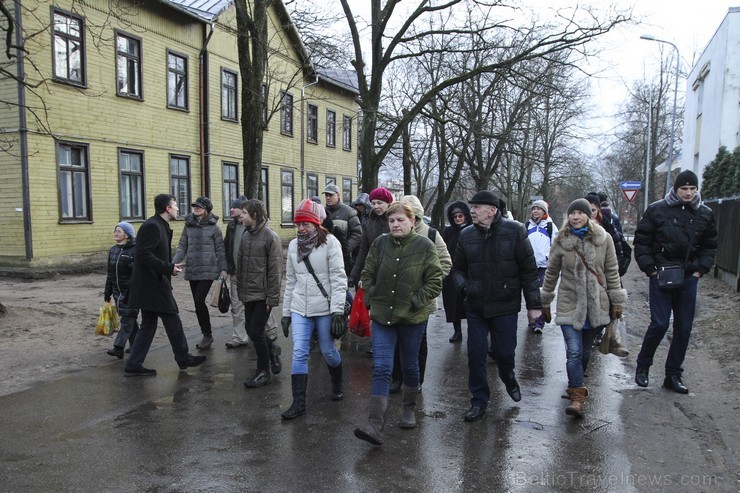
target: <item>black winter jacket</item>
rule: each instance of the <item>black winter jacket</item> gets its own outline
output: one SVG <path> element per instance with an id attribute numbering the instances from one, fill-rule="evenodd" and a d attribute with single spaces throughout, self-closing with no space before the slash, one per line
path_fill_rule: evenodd
<path id="1" fill-rule="evenodd" d="M 360 246 L 360 250 L 351 273 L 348 277 L 355 283 L 359 280 L 371 245 L 375 239 L 385 233 L 390 233 L 387 214 L 379 215 L 371 211 L 368 219 L 365 224 Z"/>
<path id="2" fill-rule="evenodd" d="M 665 199 L 655 202 L 648 207 L 637 227 L 634 242 L 634 255 L 640 269 L 649 275 L 657 271 L 659 267 L 669 263 L 683 264 L 686 278 L 697 271 L 703 274 L 707 273 L 713 265 L 717 246 L 717 234 L 713 212 L 709 207 L 702 204 L 698 193 L 690 204 L 685 204 L 672 189 Z M 688 251 L 688 260 L 684 263 Z"/>
<path id="3" fill-rule="evenodd" d="M 466 311 L 473 311 L 485 318 L 489 318 L 517 313 L 521 310 L 521 295 L 524 295 L 527 309 L 542 309 L 536 263 L 532 247 L 525 229 L 520 223 L 502 218 L 499 211 L 489 229 L 471 225 L 461 231 L 453 263 L 452 275 L 456 288 L 464 294 Z"/>
<path id="4" fill-rule="evenodd" d="M 117 244 L 111 247 L 108 254 L 107 273 L 104 295 L 104 300 L 109 300 L 112 296 L 118 298 L 128 292 L 135 256 L 135 240 L 130 240 L 121 246 Z"/>

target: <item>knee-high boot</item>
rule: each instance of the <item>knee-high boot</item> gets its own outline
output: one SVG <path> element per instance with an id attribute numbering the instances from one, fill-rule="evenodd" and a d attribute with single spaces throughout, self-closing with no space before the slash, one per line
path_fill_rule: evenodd
<path id="1" fill-rule="evenodd" d="M 375 445 L 381 445 L 384 441 L 384 435 L 383 431 L 385 419 L 385 415 L 388 405 L 388 397 L 384 396 L 378 396 L 372 395 L 370 401 L 368 422 L 365 427 L 358 427 L 353 431 L 356 437 Z"/>
<path id="2" fill-rule="evenodd" d="M 402 386 L 402 394 L 403 408 L 401 420 L 399 426 L 406 429 L 414 429 L 417 425 L 415 414 L 416 401 L 418 394 L 418 388 L 405 385 Z"/>
<path id="3" fill-rule="evenodd" d="M 580 387 L 576 388 L 568 388 L 567 392 L 571 401 L 570 405 L 566 408 L 565 413 L 578 418 L 583 418 L 585 414 L 585 401 L 588 395 L 588 390 L 584 387 Z"/>
<path id="4" fill-rule="evenodd" d="M 308 374 L 292 374 L 291 378 L 293 402 L 289 409 L 288 409 L 281 414 L 281 417 L 286 420 L 295 418 L 306 414 L 306 409 L 305 400 Z"/>
<path id="5" fill-rule="evenodd" d="M 343 396 L 343 378 L 342 363 L 340 362 L 338 366 L 332 367 L 327 364 L 328 369 L 331 377 L 332 389 L 332 400 L 337 401 L 342 400 Z"/>

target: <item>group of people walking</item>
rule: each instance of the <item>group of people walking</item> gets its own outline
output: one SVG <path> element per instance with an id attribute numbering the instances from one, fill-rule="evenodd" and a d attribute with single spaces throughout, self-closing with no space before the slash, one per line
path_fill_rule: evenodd
<path id="1" fill-rule="evenodd" d="M 426 332 L 429 315 L 436 310 L 436 299 L 442 293 L 447 322 L 453 327 L 450 343 L 463 341 L 462 320 L 467 322 L 468 387 L 472 398 L 463 420 L 474 422 L 484 415 L 490 400 L 487 356 L 495 360 L 499 378 L 513 402 L 523 397 L 515 371 L 518 315 L 524 298 L 530 332 L 538 335 L 553 317 L 551 305 L 557 297 L 554 320 L 560 327 L 566 351 L 568 414 L 582 419 L 589 393 L 584 380 L 593 342 L 608 324 L 621 317 L 628 297 L 620 279 L 630 262 L 618 218 L 597 193 L 572 201 L 560 229 L 552 221 L 546 201 L 534 200 L 526 226 L 504 217 L 505 204 L 491 191 L 479 191 L 468 201 L 455 201 L 446 208 L 449 224 L 441 234 L 423 222 L 424 210 L 417 196 L 405 196 L 397 201 L 386 188 L 376 188 L 349 207 L 342 203 L 338 188 L 330 184 L 325 191 L 326 208 L 318 200 L 304 199 L 293 214 L 297 235 L 288 246 L 280 326 L 285 336 L 293 339 L 291 370 L 292 405 L 280 415 L 287 421 L 306 414 L 309 356 L 314 336 L 328 369 L 332 400 L 343 399 L 343 363 L 334 341 L 344 334 L 348 287 L 362 287 L 371 322 L 373 371 L 367 422 L 354 430 L 355 436 L 376 445 L 382 444 L 390 394 L 400 391 L 403 410 L 399 427 L 416 428 L 416 403 L 424 378 L 427 354 Z M 243 384 L 248 388 L 266 386 L 281 369 L 280 349 L 271 333 L 277 326 L 269 320 L 273 308 L 280 304 L 283 257 L 279 237 L 270 229 L 263 202 L 242 197 L 233 202 L 224 242 L 207 196 L 194 201 L 174 258 L 169 257 L 172 231 L 168 223 L 177 217 L 177 202 L 170 194 L 155 197 L 155 215 L 143 223 L 137 236 L 129 223 L 119 223 L 114 230 L 115 245 L 110 251 L 105 300 L 114 297 L 122 317 L 121 330 L 109 354 L 123 359 L 126 341 L 133 346 L 124 371 L 126 376 L 156 375 L 156 371 L 142 366 L 160 317 L 181 370 L 201 364 L 206 356 L 190 355 L 169 280 L 185 269 L 202 335 L 197 349 L 206 350 L 214 342 L 205 298 L 214 280 L 230 277 L 234 334 L 225 347 L 233 349 L 254 343 L 258 366 Z M 667 330 L 672 310 L 674 317 L 674 335 L 666 364 L 665 388 L 682 393 L 688 392 L 680 376 L 693 320 L 698 278 L 712 268 L 717 236 L 711 210 L 700 204 L 697 175 L 684 170 L 666 198 L 649 206 L 637 228 L 634 242 L 636 263 L 650 278 L 651 322 L 637 360 L 636 383 L 646 387 L 655 351 Z M 659 275 L 670 265 L 678 265 L 683 281 L 671 291 L 664 287 Z M 136 322 L 138 309 L 143 317 L 140 328 Z"/>

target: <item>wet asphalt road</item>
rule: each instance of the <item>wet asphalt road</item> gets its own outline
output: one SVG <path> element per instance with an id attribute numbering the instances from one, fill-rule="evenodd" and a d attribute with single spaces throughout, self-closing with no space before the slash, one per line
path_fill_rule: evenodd
<path id="1" fill-rule="evenodd" d="M 306 417 L 283 422 L 279 413 L 290 405 L 290 343 L 280 335 L 285 370 L 267 387 L 246 390 L 241 383 L 257 364 L 252 348 L 226 350 L 223 343 L 230 339 L 230 327 L 215 328 L 215 342 L 204 366 L 179 372 L 169 346 L 153 348 L 144 364 L 159 371 L 155 378 L 124 378 L 119 359 L 99 369 L 73 373 L 66 378 L 0 398 L 0 492 L 78 492 L 213 492 L 384 491 L 464 492 L 473 491 L 550 492 L 636 491 L 630 480 L 630 464 L 624 449 L 623 424 L 619 415 L 622 390 L 635 387 L 618 358 L 594 353 L 586 382 L 590 392 L 586 419 L 579 421 L 563 414 L 568 401 L 559 398 L 567 385 L 563 339 L 558 327 L 550 323 L 542 336 L 528 333 L 524 313 L 520 315 L 517 368 L 523 399 L 514 404 L 497 378 L 494 363 L 488 365 L 493 397 L 485 416 L 475 423 L 464 423 L 462 416 L 469 406 L 465 344 L 449 344 L 450 329 L 441 310 L 431 317 L 428 330 L 429 352 L 426 380 L 417 407 L 418 429 L 405 431 L 397 426 L 401 414 L 400 395 L 393 396 L 386 426 L 386 444 L 377 448 L 353 437 L 354 427 L 365 422 L 373 362 L 365 352 L 366 342 L 348 334 L 342 347 L 345 375 L 345 400 L 331 402 L 328 370 L 317 349 L 311 353 Z M 191 349 L 199 338 L 189 329 Z"/>

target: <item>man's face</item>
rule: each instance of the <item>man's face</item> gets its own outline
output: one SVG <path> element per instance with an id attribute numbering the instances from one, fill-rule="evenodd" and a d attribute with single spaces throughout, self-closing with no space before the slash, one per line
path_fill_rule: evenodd
<path id="1" fill-rule="evenodd" d="M 252 227 L 256 224 L 254 218 L 250 215 L 248 211 L 244 209 L 240 209 L 241 213 L 239 219 L 244 226 L 248 228 Z"/>
<path id="2" fill-rule="evenodd" d="M 336 205 L 339 201 L 339 194 L 331 193 L 324 193 L 325 197 L 326 205 L 331 206 Z"/>
<path id="3" fill-rule="evenodd" d="M 242 209 L 238 207 L 231 207 L 230 210 L 230 217 L 233 219 L 238 220 L 241 215 L 242 211 Z"/>
<path id="4" fill-rule="evenodd" d="M 491 205 L 485 204 L 470 204 L 470 210 L 472 218 L 474 224 L 482 226 L 487 227 L 492 223 L 496 213 L 497 208 Z"/>
<path id="5" fill-rule="evenodd" d="M 683 202 L 688 203 L 692 201 L 696 195 L 698 190 L 697 186 L 686 185 L 678 188 L 677 191 L 677 195 Z"/>
<path id="6" fill-rule="evenodd" d="M 166 210 L 167 214 L 168 214 L 169 220 L 176 220 L 178 216 L 179 208 L 176 201 L 172 200 Z"/>
<path id="7" fill-rule="evenodd" d="M 539 207 L 535 206 L 531 208 L 531 217 L 535 222 L 539 222 L 544 214 L 544 210 Z"/>

